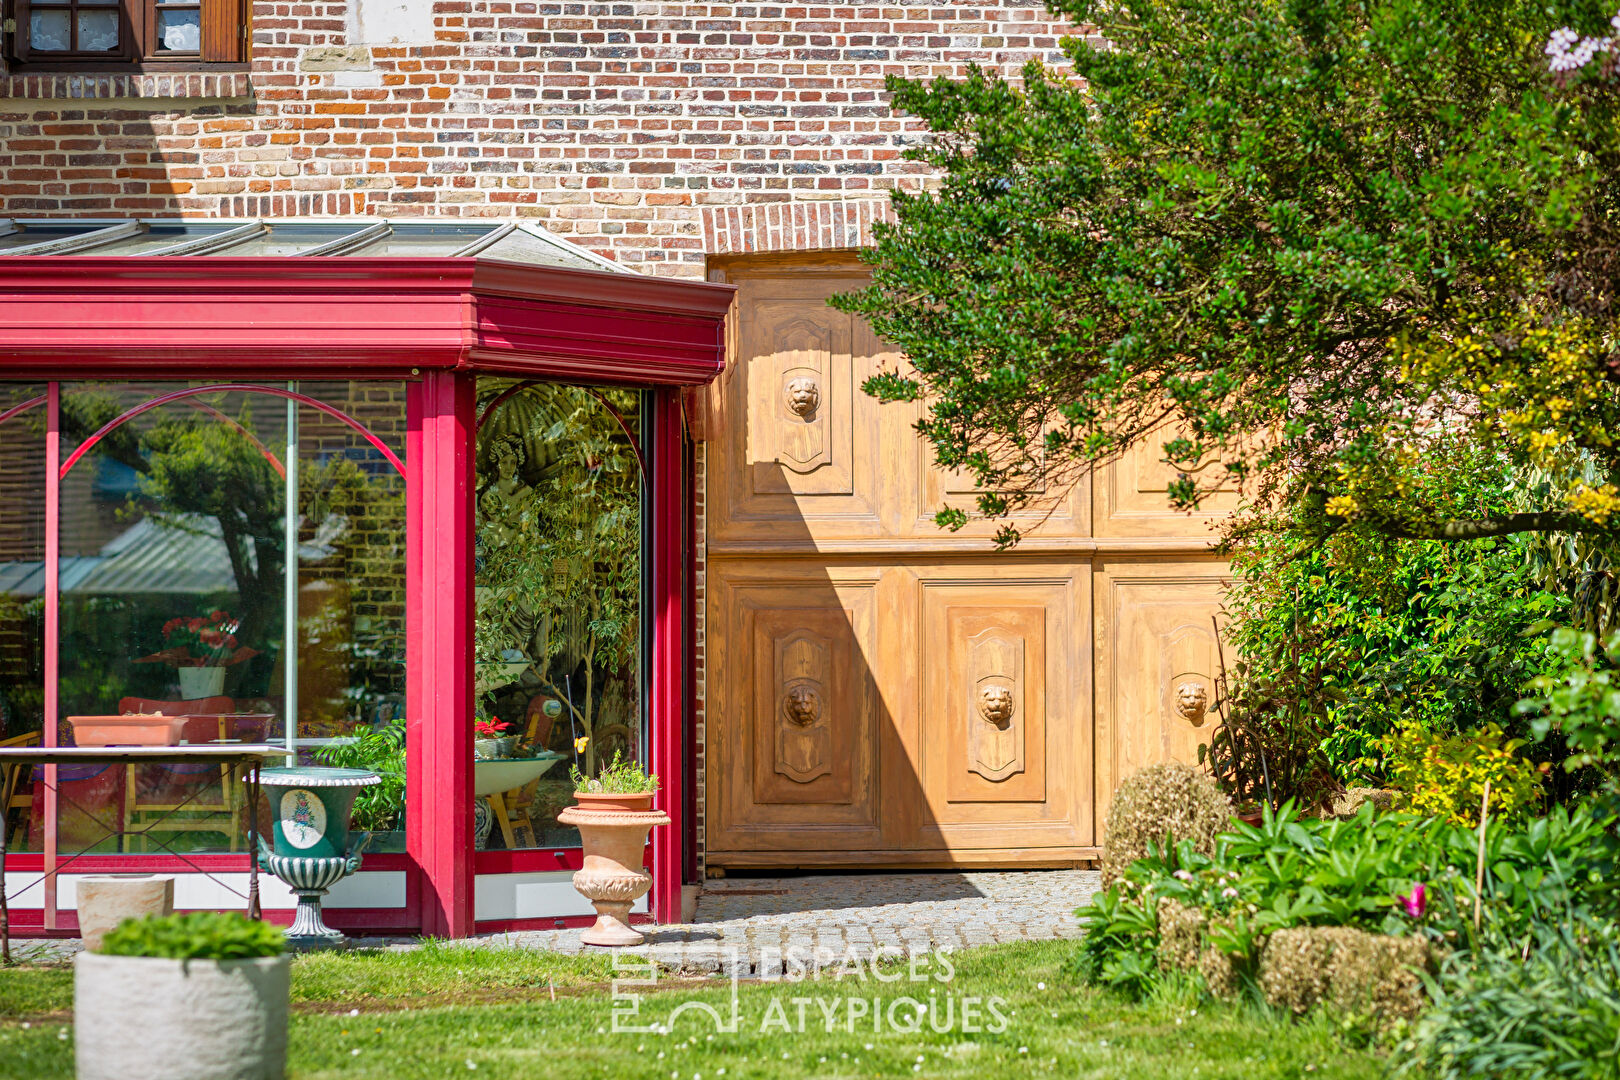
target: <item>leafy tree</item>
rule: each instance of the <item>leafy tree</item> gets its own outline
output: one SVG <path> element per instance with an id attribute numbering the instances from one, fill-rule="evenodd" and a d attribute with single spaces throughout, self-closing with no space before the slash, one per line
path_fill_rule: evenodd
<path id="1" fill-rule="evenodd" d="M 1620 373 L 1614 283 L 1620 279 L 1620 143 L 1612 50 L 1595 40 L 1612 11 L 1588 0 L 1051 0 L 1052 8 L 1096 29 L 1107 46 L 1076 36 L 1064 42 L 1072 73 L 1028 65 L 1020 85 L 977 70 L 960 81 L 889 81 L 895 107 L 923 119 L 932 134 L 907 153 L 940 171 L 937 188 L 893 197 L 898 224 L 879 230 L 869 288 L 835 302 L 863 316 L 908 359 L 865 385 L 883 401 L 924 400 L 920 429 L 945 467 L 966 467 L 984 489 L 978 511 L 1001 517 L 1138 443 L 1157 444 L 1179 475 L 1170 495 L 1186 508 L 1218 482 L 1242 481 L 1253 507 L 1299 506 L 1290 526 L 1315 538 L 1345 530 L 1396 537 L 1465 539 L 1527 531 L 1609 534 L 1620 529 Z M 1423 484 L 1425 454 L 1440 429 L 1467 436 L 1517 470 L 1535 466 L 1553 478 L 1532 502 L 1483 510 L 1444 505 Z M 945 509 L 940 524 L 959 528 L 966 513 Z M 1265 523 L 1253 517 L 1232 527 L 1238 536 Z M 1004 523 L 998 539 L 1016 543 L 1019 531 Z"/>

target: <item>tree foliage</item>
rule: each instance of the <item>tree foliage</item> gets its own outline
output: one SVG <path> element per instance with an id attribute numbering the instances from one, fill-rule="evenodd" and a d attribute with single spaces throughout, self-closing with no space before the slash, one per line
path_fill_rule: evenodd
<path id="1" fill-rule="evenodd" d="M 908 153 L 941 175 L 932 191 L 893 196 L 898 223 L 879 230 L 869 289 L 837 300 L 901 350 L 910 365 L 872 377 L 866 390 L 885 400 L 924 400 L 920 429 L 945 467 L 965 467 L 985 490 L 978 511 L 1001 517 L 1140 442 L 1156 448 L 1179 475 L 1170 496 L 1188 507 L 1219 482 L 1242 481 L 1252 506 L 1303 505 L 1295 526 L 1317 535 L 1348 529 L 1392 536 L 1466 538 L 1525 531 L 1605 532 L 1620 525 L 1615 279 L 1620 268 L 1620 154 L 1612 64 L 1552 71 L 1547 41 L 1559 27 L 1598 32 L 1613 12 L 1583 0 L 1056 0 L 1052 8 L 1096 29 L 1107 46 L 1072 36 L 1064 45 L 1073 72 L 1028 65 L 1019 84 L 976 70 L 962 80 L 890 81 L 895 107 L 925 120 L 931 134 Z M 1558 478 L 1538 504 L 1460 516 L 1426 497 L 1422 480 L 1426 445 L 1441 428 L 1465 433 L 1516 467 L 1538 466 Z M 946 509 L 940 523 L 959 527 L 966 514 Z M 1003 524 L 1000 541 L 1017 542 L 1017 528 Z"/>

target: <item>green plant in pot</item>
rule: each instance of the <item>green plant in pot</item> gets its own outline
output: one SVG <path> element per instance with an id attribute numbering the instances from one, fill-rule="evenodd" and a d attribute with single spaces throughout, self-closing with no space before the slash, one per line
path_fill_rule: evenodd
<path id="1" fill-rule="evenodd" d="M 584 856 L 582 868 L 573 875 L 574 888 L 591 901 L 598 915 L 596 923 L 583 932 L 581 940 L 586 944 L 612 947 L 639 944 L 644 938 L 628 924 L 631 906 L 651 888 L 651 878 L 642 868 L 642 855 L 651 827 L 669 824 L 668 814 L 651 809 L 652 798 L 659 788 L 658 776 L 648 774 L 637 760 L 624 760 L 619 752 L 596 776 L 586 776 L 576 764 L 570 769 L 578 805 L 565 809 L 558 817 L 559 823 L 579 828 Z"/>
<path id="2" fill-rule="evenodd" d="M 402 829 L 406 792 L 406 726 L 404 718 L 395 718 L 379 728 L 359 727 L 345 740 L 332 742 L 317 749 L 314 754 L 321 764 L 346 769 L 368 770 L 379 776 L 376 784 L 358 789 L 351 813 L 350 828 L 374 834 L 368 850 L 378 851 L 379 836 L 398 832 Z"/>
<path id="3" fill-rule="evenodd" d="M 211 1080 L 224 1075 L 241 1080 L 281 1080 L 285 1071 L 290 970 L 282 932 L 274 926 L 229 912 L 194 912 L 126 920 L 105 935 L 98 950 L 75 956 L 74 998 L 77 1075 L 82 1080 Z"/>

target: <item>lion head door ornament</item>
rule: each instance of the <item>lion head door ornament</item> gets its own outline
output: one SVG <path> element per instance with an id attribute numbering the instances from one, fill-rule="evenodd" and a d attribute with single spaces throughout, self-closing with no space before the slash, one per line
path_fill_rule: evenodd
<path id="1" fill-rule="evenodd" d="M 1198 726 L 1203 723 L 1209 703 L 1208 689 L 1202 681 L 1190 680 L 1178 686 L 1175 691 L 1175 706 L 1177 713 L 1191 725 Z"/>
<path id="2" fill-rule="evenodd" d="M 821 392 L 818 383 L 812 378 L 801 376 L 790 379 L 784 389 L 786 404 L 790 411 L 801 418 L 808 418 L 818 409 L 821 399 Z"/>
<path id="3" fill-rule="evenodd" d="M 1004 685 L 990 683 L 981 688 L 978 706 L 980 714 L 986 721 L 996 728 L 1005 729 L 1011 721 L 1014 710 L 1014 697 L 1012 688 Z"/>
<path id="4" fill-rule="evenodd" d="M 801 683 L 788 688 L 783 699 L 783 711 L 787 720 L 801 727 L 810 727 L 821 717 L 821 700 L 816 691 L 809 685 Z"/>

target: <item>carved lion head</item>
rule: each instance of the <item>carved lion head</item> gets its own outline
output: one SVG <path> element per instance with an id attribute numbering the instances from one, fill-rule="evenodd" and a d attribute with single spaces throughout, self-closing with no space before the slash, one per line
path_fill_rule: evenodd
<path id="1" fill-rule="evenodd" d="M 819 719 L 821 707 L 819 696 L 810 686 L 801 684 L 790 687 L 784 696 L 783 705 L 784 714 L 788 720 L 801 726 L 809 726 Z"/>
<path id="2" fill-rule="evenodd" d="M 786 401 L 789 408 L 793 413 L 801 417 L 806 417 L 818 408 L 821 396 L 819 386 L 814 379 L 807 377 L 797 377 L 787 383 L 785 390 Z"/>
<path id="3" fill-rule="evenodd" d="M 1198 681 L 1189 681 L 1176 688 L 1176 709 L 1180 715 L 1194 725 L 1201 723 L 1205 715 L 1208 704 L 1208 692 L 1205 685 Z"/>
<path id="4" fill-rule="evenodd" d="M 982 688 L 980 693 L 979 710 L 984 719 L 997 727 L 1005 728 L 1012 718 L 1014 710 L 1014 696 L 1011 688 L 1003 685 L 990 684 Z"/>

